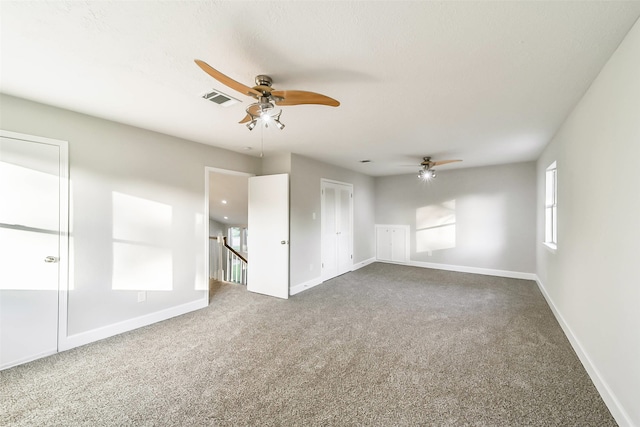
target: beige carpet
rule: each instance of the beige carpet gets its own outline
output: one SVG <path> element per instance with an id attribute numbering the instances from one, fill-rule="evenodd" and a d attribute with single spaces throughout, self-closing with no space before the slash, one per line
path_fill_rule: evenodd
<path id="1" fill-rule="evenodd" d="M 250 293 L 237 284 L 216 287 L 209 308 L 1 372 L 0 426 L 127 426 L 333 426 L 348 425 L 407 426 L 424 425 L 447 426 L 605 426 L 616 425 L 541 295 L 534 282 L 399 266 L 377 263 L 332 280 L 285 301 Z"/>

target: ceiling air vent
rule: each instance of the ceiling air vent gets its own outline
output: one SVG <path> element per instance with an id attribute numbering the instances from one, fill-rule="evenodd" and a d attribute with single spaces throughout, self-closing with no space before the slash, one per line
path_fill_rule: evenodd
<path id="1" fill-rule="evenodd" d="M 210 91 L 212 92 L 205 93 L 202 97 L 216 104 L 226 107 L 230 106 L 239 102 L 239 100 L 234 98 L 230 96 L 215 90 Z"/>

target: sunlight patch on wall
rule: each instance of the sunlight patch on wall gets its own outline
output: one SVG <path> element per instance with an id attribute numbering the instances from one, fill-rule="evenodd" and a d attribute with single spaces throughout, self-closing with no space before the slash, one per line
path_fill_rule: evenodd
<path id="1" fill-rule="evenodd" d="M 56 234 L 59 226 L 59 216 L 42 215 L 42 207 L 52 207 L 57 212 L 59 194 L 58 191 L 46 191 L 50 189 L 58 190 L 59 182 L 59 176 L 2 161 L 0 165 L 0 187 L 2 193 L 0 222 L 10 224 L 18 224 L 32 228 L 47 230 L 55 230 Z M 37 193 L 37 197 L 22 197 L 26 194 L 33 194 Z"/>
<path id="2" fill-rule="evenodd" d="M 113 257 L 112 290 L 153 290 L 166 291 L 172 289 L 173 277 L 173 262 L 171 244 L 172 218 L 172 207 L 165 204 L 120 193 L 114 191 L 112 197 L 113 221 Z"/>
<path id="3" fill-rule="evenodd" d="M 466 249 L 475 257 L 479 259 L 494 260 L 496 256 L 500 256 L 505 249 L 505 245 L 506 237 L 504 233 L 506 221 L 509 219 L 505 216 L 506 202 L 504 194 L 488 194 L 466 197 L 465 204 L 469 206 L 469 211 L 476 213 L 472 215 L 467 215 L 465 223 L 465 229 L 468 229 L 463 243 Z"/>
<path id="4" fill-rule="evenodd" d="M 0 163 L 0 261 L 0 290 L 58 290 L 58 263 L 44 263 L 45 256 L 59 257 L 59 223 L 58 196 L 59 179 L 57 175 L 50 174 L 33 168 L 11 163 L 3 159 Z M 37 163 L 34 167 L 47 167 Z M 31 197 L 23 197 L 27 193 Z"/>
<path id="5" fill-rule="evenodd" d="M 452 248 L 456 246 L 456 200 L 450 200 L 443 203 L 421 207 L 416 210 L 416 253 Z"/>
<path id="6" fill-rule="evenodd" d="M 202 251 L 198 251 L 194 259 L 195 264 L 194 269 L 195 273 L 194 284 L 194 290 L 206 290 L 209 288 L 208 283 L 208 271 L 206 271 L 206 264 L 205 260 L 206 248 Z M 194 220 L 194 240 L 197 242 L 201 242 L 203 237 L 206 237 L 206 231 L 207 227 L 205 224 L 204 215 L 196 212 Z M 207 237 L 205 244 L 208 248 L 209 244 L 209 240 Z"/>

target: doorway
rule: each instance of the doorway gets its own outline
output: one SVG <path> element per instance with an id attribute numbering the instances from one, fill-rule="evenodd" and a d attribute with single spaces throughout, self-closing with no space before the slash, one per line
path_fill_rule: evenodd
<path id="1" fill-rule="evenodd" d="M 229 281 L 230 274 L 234 266 L 224 246 L 224 237 L 230 245 L 234 243 L 231 237 L 233 230 L 246 230 L 248 225 L 248 180 L 252 175 L 247 173 L 208 167 L 205 170 L 205 188 L 206 208 L 205 217 L 209 220 L 206 228 L 207 236 L 207 277 L 209 277 L 210 291 L 221 282 Z M 245 245 L 241 248 L 242 256 L 248 257 Z"/>
<path id="2" fill-rule="evenodd" d="M 208 220 L 207 230 L 206 273 L 210 277 L 209 300 L 218 281 L 225 280 L 225 269 L 232 269 L 235 265 L 219 255 L 220 245 L 218 237 L 227 236 L 229 243 L 233 243 L 233 229 L 240 230 L 240 248 L 245 247 L 245 252 L 234 251 L 247 258 L 248 263 L 247 282 L 247 290 L 254 292 L 281 298 L 288 298 L 289 290 L 288 276 L 289 272 L 289 215 L 289 182 L 287 174 L 259 176 L 253 176 L 247 173 L 207 167 L 205 171 L 205 185 L 206 209 L 205 216 Z M 246 240 L 242 244 L 242 234 Z"/>
<path id="3" fill-rule="evenodd" d="M 322 219 L 321 223 L 322 257 L 322 280 L 325 281 L 351 270 L 353 263 L 353 232 L 353 184 L 321 179 L 321 213 Z"/>
<path id="4" fill-rule="evenodd" d="M 4 131 L 0 131 L 0 258 L 0 370 L 56 353 L 66 336 L 66 326 L 68 275 L 68 145 L 66 141 L 62 141 Z"/>

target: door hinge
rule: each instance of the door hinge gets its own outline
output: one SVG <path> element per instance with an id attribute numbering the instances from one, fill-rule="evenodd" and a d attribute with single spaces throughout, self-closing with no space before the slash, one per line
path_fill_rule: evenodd
<path id="1" fill-rule="evenodd" d="M 324 263 L 321 263 L 321 267 L 324 268 Z"/>
<path id="2" fill-rule="evenodd" d="M 353 259 L 353 255 L 349 256 L 352 258 L 350 259 Z"/>

